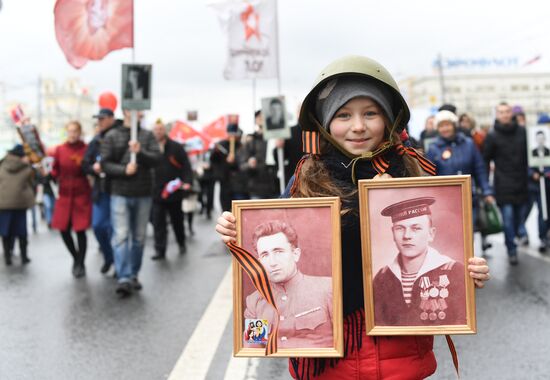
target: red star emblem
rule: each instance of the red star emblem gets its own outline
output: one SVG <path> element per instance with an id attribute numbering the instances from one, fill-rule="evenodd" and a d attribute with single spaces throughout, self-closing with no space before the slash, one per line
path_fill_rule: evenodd
<path id="1" fill-rule="evenodd" d="M 241 14 L 241 20 L 243 23 L 245 30 L 245 40 L 248 41 L 252 36 L 256 36 L 258 40 L 260 40 L 259 25 L 259 14 L 255 12 L 253 5 L 248 4 L 247 8 Z"/>

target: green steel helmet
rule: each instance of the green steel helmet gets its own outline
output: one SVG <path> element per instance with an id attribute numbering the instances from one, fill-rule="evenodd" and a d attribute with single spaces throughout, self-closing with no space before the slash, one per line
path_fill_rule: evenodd
<path id="1" fill-rule="evenodd" d="M 316 104 L 320 93 L 327 85 L 331 80 L 345 76 L 352 76 L 356 78 L 364 77 L 370 79 L 372 83 L 380 84 L 382 90 L 391 97 L 391 112 L 383 104 L 382 107 L 391 120 L 391 113 L 395 118 L 397 123 L 394 127 L 394 131 L 400 133 L 406 126 L 410 118 L 410 112 L 408 107 L 398 88 L 397 84 L 389 72 L 379 63 L 374 60 L 361 56 L 351 55 L 339 59 L 333 62 L 323 69 L 317 78 L 312 89 L 304 99 L 300 112 L 299 123 L 303 131 L 320 131 L 321 122 L 316 115 Z"/>

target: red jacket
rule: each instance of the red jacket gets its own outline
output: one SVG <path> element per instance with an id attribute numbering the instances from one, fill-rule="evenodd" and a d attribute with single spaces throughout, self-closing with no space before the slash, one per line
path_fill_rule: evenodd
<path id="1" fill-rule="evenodd" d="M 56 202 L 52 222 L 52 227 L 61 230 L 66 230 L 70 227 L 75 231 L 83 231 L 90 227 L 92 209 L 91 188 L 87 178 L 82 169 L 81 165 L 87 146 L 84 142 L 80 141 L 73 144 L 65 143 L 57 147 L 54 156 L 54 163 L 51 175 L 56 178 L 59 186 L 59 197 Z"/>
<path id="2" fill-rule="evenodd" d="M 315 380 L 417 380 L 426 378 L 434 373 L 436 369 L 436 360 L 433 351 L 433 336 L 381 336 L 375 337 L 367 336 L 364 327 L 364 311 L 357 311 L 350 320 L 348 316 L 344 321 L 344 336 L 348 335 L 350 329 L 363 323 L 362 333 L 362 346 L 360 350 L 352 349 L 332 367 L 327 363 L 325 369 L 317 376 L 311 375 L 308 379 Z M 291 362 L 289 362 L 289 370 L 295 380 L 297 377 Z M 304 359 L 300 359 L 300 366 L 307 366 Z"/>

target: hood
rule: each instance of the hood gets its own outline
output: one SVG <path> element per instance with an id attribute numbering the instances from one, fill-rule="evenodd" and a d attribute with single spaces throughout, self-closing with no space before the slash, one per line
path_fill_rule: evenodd
<path id="1" fill-rule="evenodd" d="M 7 154 L 5 158 L 4 158 L 2 162 L 2 166 L 9 172 L 11 173 L 15 173 L 19 172 L 23 170 L 29 166 L 29 164 L 22 161 L 21 158 L 11 154 Z"/>

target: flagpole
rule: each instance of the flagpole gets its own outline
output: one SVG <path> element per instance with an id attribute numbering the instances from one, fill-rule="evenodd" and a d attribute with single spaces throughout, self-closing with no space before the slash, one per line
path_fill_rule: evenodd
<path id="1" fill-rule="evenodd" d="M 130 111 L 131 115 L 131 131 L 130 141 L 138 141 L 138 111 L 134 109 Z M 132 46 L 132 63 L 135 63 L 135 5 L 136 0 L 132 0 L 132 39 L 133 37 Z M 131 153 L 130 158 L 130 162 L 135 164 L 137 161 L 137 157 L 136 153 Z"/>
<path id="2" fill-rule="evenodd" d="M 281 87 L 280 64 L 279 53 L 280 55 L 279 38 L 278 16 L 278 4 L 277 0 L 274 0 L 275 4 L 275 25 L 276 43 L 277 55 L 276 53 L 277 75 L 277 83 L 278 95 L 282 95 Z"/>
<path id="3" fill-rule="evenodd" d="M 277 55 L 276 53 L 277 75 L 277 86 L 278 94 L 282 95 L 281 83 L 280 66 L 280 61 L 279 57 L 280 53 L 279 37 L 278 16 L 278 4 L 277 0 L 274 0 L 275 12 L 275 25 L 276 43 Z M 279 185 L 281 195 L 284 191 L 286 185 L 284 175 L 284 152 L 282 147 L 277 147 L 277 156 L 278 166 L 277 175 L 279 179 Z"/>

